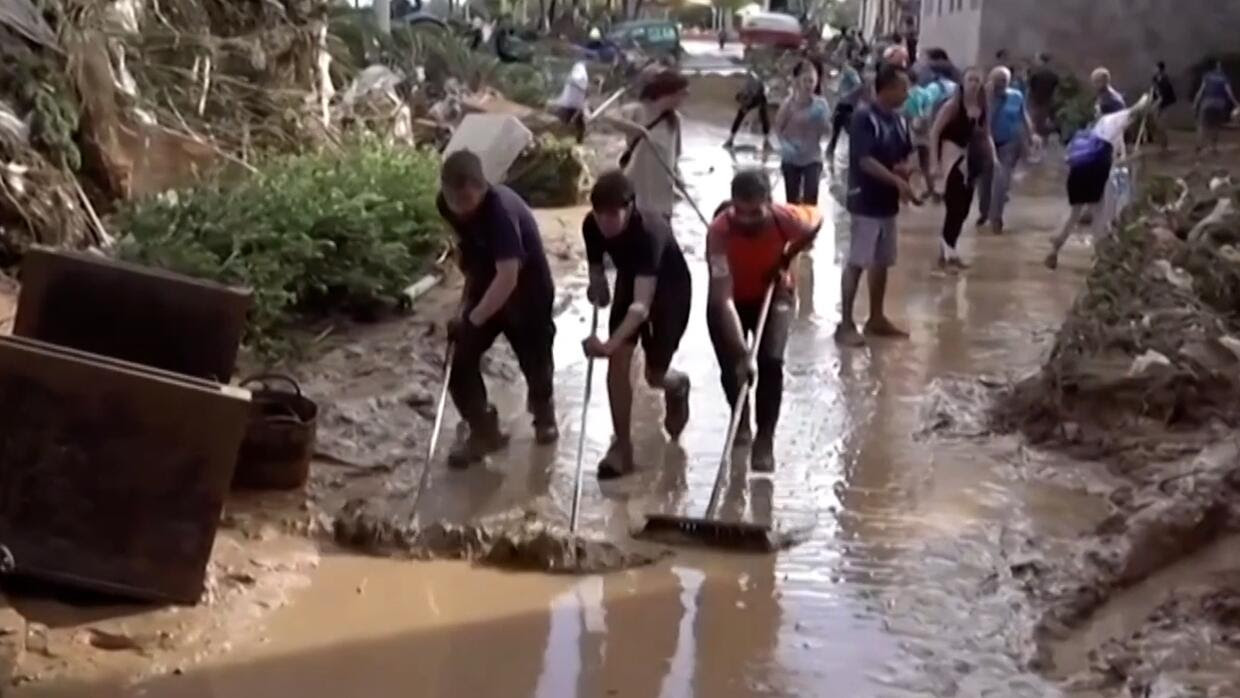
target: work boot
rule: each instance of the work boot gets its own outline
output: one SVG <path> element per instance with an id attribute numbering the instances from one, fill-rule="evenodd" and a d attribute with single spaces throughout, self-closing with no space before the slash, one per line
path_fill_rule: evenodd
<path id="1" fill-rule="evenodd" d="M 540 445 L 547 445 L 557 442 L 559 435 L 553 402 L 548 401 L 546 404 L 530 407 L 534 418 L 534 426 L 535 442 Z"/>
<path id="2" fill-rule="evenodd" d="M 751 471 L 758 473 L 772 473 L 775 468 L 775 461 L 773 453 L 773 435 L 769 432 L 760 430 L 754 441 L 751 453 Z"/>
<path id="3" fill-rule="evenodd" d="M 485 415 L 479 423 L 469 425 L 468 434 L 462 439 L 458 430 L 458 440 L 449 452 L 448 461 L 449 466 L 455 468 L 465 468 L 482 461 L 485 457 L 502 449 L 508 444 L 509 436 L 500 430 L 497 412 L 493 406 L 489 406 Z"/>
<path id="4" fill-rule="evenodd" d="M 1052 252 L 1045 258 L 1044 263 L 1047 268 L 1051 270 L 1056 270 L 1058 263 L 1058 252 Z"/>
<path id="5" fill-rule="evenodd" d="M 607 452 L 599 463 L 597 476 L 599 480 L 610 480 L 625 476 L 633 472 L 635 468 L 631 443 L 614 438 Z"/>
<path id="6" fill-rule="evenodd" d="M 680 373 L 676 378 L 672 387 L 665 388 L 664 393 L 665 408 L 664 427 L 669 436 L 674 440 L 680 436 L 688 422 L 690 415 L 690 405 L 689 401 L 690 389 L 689 377 Z"/>

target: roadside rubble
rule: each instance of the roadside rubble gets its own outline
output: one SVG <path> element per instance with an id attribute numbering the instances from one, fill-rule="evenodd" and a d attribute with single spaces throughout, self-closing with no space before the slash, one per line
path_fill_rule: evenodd
<path id="1" fill-rule="evenodd" d="M 1126 214 L 1118 232 L 1099 243 L 1087 284 L 1059 332 L 1042 370 L 993 396 L 989 429 L 1020 432 L 1037 448 L 1104 465 L 1110 479 L 1094 486 L 1106 494 L 1111 513 L 1084 539 L 1059 543 L 1054 554 L 1039 540 L 1028 538 L 1013 551 L 1015 562 L 1007 572 L 1025 594 L 1035 617 L 1032 664 L 1066 679 L 1073 690 L 1107 691 L 1103 695 L 1213 695 L 1233 684 L 1240 661 L 1229 576 L 1214 575 L 1174 589 L 1170 597 L 1138 625 L 1138 630 L 1089 649 L 1087 666 L 1066 677 L 1055 664 L 1056 648 L 1070 642 L 1077 647 L 1090 622 L 1131 589 L 1138 588 L 1211 546 L 1234 546 L 1240 527 L 1240 443 L 1234 435 L 1240 420 L 1240 307 L 1240 219 L 1233 208 L 1240 191 L 1224 176 L 1197 174 L 1181 179 L 1154 179 L 1147 188 L 1147 201 Z"/>

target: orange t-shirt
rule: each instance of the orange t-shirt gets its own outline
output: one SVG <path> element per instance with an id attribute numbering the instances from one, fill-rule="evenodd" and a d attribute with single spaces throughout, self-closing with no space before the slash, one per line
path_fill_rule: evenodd
<path id="1" fill-rule="evenodd" d="M 732 278 L 734 300 L 741 302 L 761 301 L 765 295 L 768 280 L 782 261 L 786 247 L 814 234 L 821 223 L 821 215 L 814 206 L 771 204 L 772 214 L 764 227 L 754 231 L 736 229 L 731 219 L 731 206 L 721 212 L 708 229 L 707 256 L 714 277 L 716 257 L 721 254 L 726 258 L 727 268 Z M 784 284 L 792 284 L 791 274 L 785 274 Z"/>

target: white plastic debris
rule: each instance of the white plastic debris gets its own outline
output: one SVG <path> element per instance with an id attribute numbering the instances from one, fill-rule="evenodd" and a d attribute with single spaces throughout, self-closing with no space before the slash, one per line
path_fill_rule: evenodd
<path id="1" fill-rule="evenodd" d="M 1170 360 L 1164 355 L 1156 351 L 1151 349 L 1134 359 L 1129 371 L 1129 376 L 1136 376 L 1144 374 L 1157 367 L 1169 367 L 1172 365 Z"/>
<path id="2" fill-rule="evenodd" d="M 1191 274 L 1181 269 L 1173 268 L 1168 260 L 1160 259 L 1155 261 L 1152 265 L 1157 272 L 1157 275 L 1163 278 L 1173 286 L 1182 291 L 1191 291 L 1193 287 L 1193 278 Z"/>
<path id="3" fill-rule="evenodd" d="M 445 157 L 458 150 L 469 150 L 477 154 L 482 162 L 484 173 L 490 183 L 501 183 L 505 180 L 508 170 L 520 154 L 532 142 L 533 134 L 515 116 L 498 114 L 468 114 L 455 130 L 444 152 Z"/>

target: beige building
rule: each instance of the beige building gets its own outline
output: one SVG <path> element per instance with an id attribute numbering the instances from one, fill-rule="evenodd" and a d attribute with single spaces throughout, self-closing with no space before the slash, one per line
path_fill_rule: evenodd
<path id="1" fill-rule="evenodd" d="M 1099 65 L 1110 67 L 1120 88 L 1131 91 L 1145 88 L 1159 59 L 1167 62 L 1182 95 L 1187 91 L 1187 68 L 1213 53 L 1240 51 L 1240 0 L 922 0 L 920 11 L 920 47 L 944 47 L 957 65 L 993 65 L 997 50 L 1006 49 L 1013 59 L 1030 58 L 1043 51 L 1051 53 L 1060 65 L 1083 76 Z"/>

